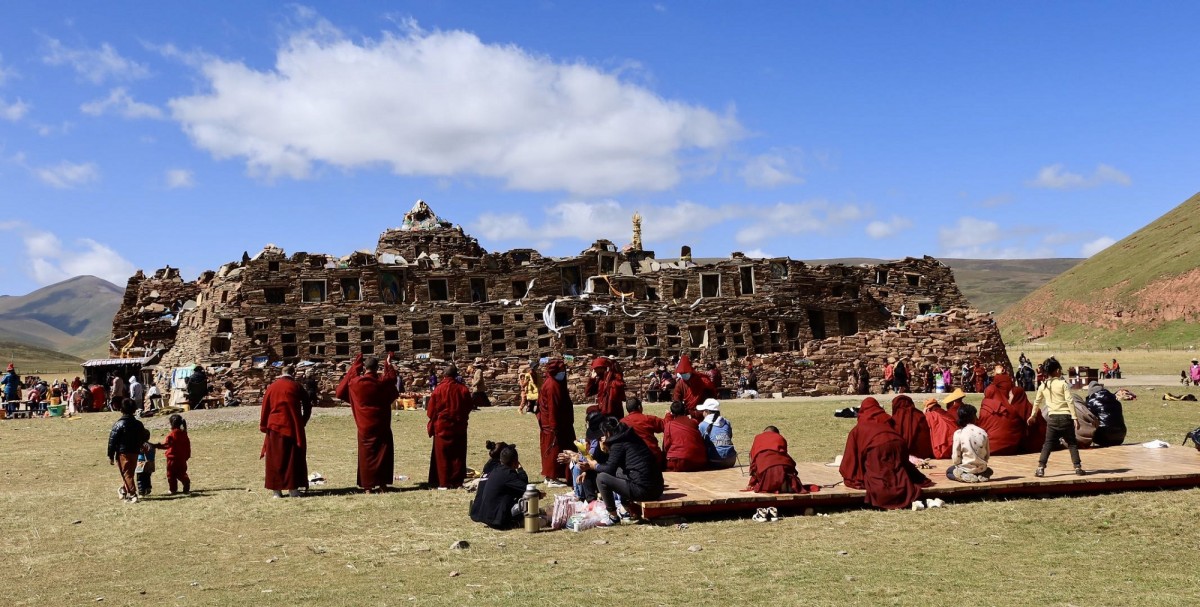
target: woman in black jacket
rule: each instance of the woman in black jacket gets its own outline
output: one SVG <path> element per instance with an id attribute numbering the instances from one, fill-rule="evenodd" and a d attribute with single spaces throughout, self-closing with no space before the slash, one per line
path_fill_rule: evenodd
<path id="1" fill-rule="evenodd" d="M 522 514 L 520 501 L 528 485 L 528 476 L 519 461 L 516 449 L 513 445 L 505 445 L 500 449 L 496 463 L 488 472 L 486 478 L 477 490 L 477 495 L 470 508 L 470 516 L 473 521 L 485 524 L 496 529 L 508 529 L 519 521 Z"/>
<path id="2" fill-rule="evenodd" d="M 664 482 L 661 470 L 655 457 L 642 439 L 627 426 L 613 418 L 608 418 L 602 424 L 601 431 L 608 456 L 607 461 L 601 464 L 583 461 L 580 467 L 586 471 L 594 469 L 597 473 L 597 487 L 612 522 L 619 522 L 614 494 L 620 495 L 626 501 L 646 501 L 658 499 L 664 491 Z"/>

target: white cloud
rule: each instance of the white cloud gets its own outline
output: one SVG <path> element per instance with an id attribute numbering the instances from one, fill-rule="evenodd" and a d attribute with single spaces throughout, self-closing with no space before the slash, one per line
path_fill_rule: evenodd
<path id="1" fill-rule="evenodd" d="M 219 158 L 243 158 L 252 176 L 306 178 L 316 162 L 346 168 L 387 166 L 398 175 L 479 176 L 501 180 L 508 188 L 537 191 L 560 190 L 586 195 L 662 190 L 675 186 L 694 157 L 718 151 L 743 133 L 731 110 L 723 115 L 701 106 L 663 98 L 649 89 L 588 64 L 560 62 L 510 45 L 485 43 L 472 33 L 461 31 L 422 31 L 409 22 L 406 32 L 384 32 L 378 39 L 348 38 L 327 22 L 319 21 L 289 38 L 278 50 L 274 69 L 259 71 L 239 61 L 207 59 L 201 69 L 211 91 L 170 100 L 171 112 L 195 144 Z"/>
<path id="2" fill-rule="evenodd" d="M 731 217 L 735 213 L 732 208 L 717 209 L 689 201 L 681 201 L 669 206 L 631 207 L 614 200 L 596 202 L 570 201 L 557 203 L 543 212 L 544 221 L 535 226 L 524 215 L 508 213 L 483 213 L 473 225 L 471 231 L 484 239 L 492 241 L 518 241 L 570 239 L 589 243 L 599 239 L 616 239 L 619 246 L 626 244 L 621 235 L 632 235 L 632 217 L 635 212 L 642 214 L 643 244 L 672 242 L 688 234 L 696 233 Z"/>
<path id="3" fill-rule="evenodd" d="M 1102 236 L 1082 245 L 1080 253 L 1084 257 L 1090 257 L 1102 251 L 1117 242 L 1114 238 L 1107 236 Z"/>
<path id="4" fill-rule="evenodd" d="M 961 217 L 953 226 L 940 228 L 938 234 L 939 243 L 943 252 L 942 256 L 952 258 L 999 259 L 1047 258 L 1056 256 L 1053 248 L 1044 244 L 1028 245 L 1025 240 L 1028 230 L 1016 228 L 1005 230 L 995 222 L 969 217 Z"/>
<path id="5" fill-rule="evenodd" d="M 95 84 L 101 84 L 110 80 L 131 80 L 148 77 L 149 71 L 146 66 L 121 56 L 110 44 L 104 43 L 97 49 L 67 47 L 55 38 L 46 38 L 47 49 L 42 59 L 45 64 L 57 66 L 67 65 L 74 69 L 79 76 Z"/>
<path id="6" fill-rule="evenodd" d="M 1035 178 L 1026 184 L 1030 187 L 1052 189 L 1079 189 L 1096 187 L 1107 184 L 1114 184 L 1128 187 L 1132 183 L 1129 175 L 1107 164 L 1098 164 L 1091 177 L 1082 174 L 1069 172 L 1062 163 L 1042 167 Z"/>
<path id="7" fill-rule="evenodd" d="M 96 276 L 117 284 L 124 284 L 135 270 L 133 264 L 109 247 L 90 238 L 80 238 L 66 245 L 53 233 L 33 228 L 21 222 L 11 221 L 0 223 L 0 231 L 21 230 L 24 245 L 25 265 L 30 276 L 40 285 L 48 285 L 80 275 Z"/>
<path id="8" fill-rule="evenodd" d="M 759 258 L 757 259 L 777 257 L 769 253 L 760 248 L 755 248 L 744 252 L 744 256 L 751 258 Z"/>
<path id="9" fill-rule="evenodd" d="M 195 187 L 194 175 L 192 171 L 187 169 L 170 169 L 165 172 L 164 178 L 167 189 L 181 189 Z"/>
<path id="10" fill-rule="evenodd" d="M 803 179 L 794 174 L 789 165 L 789 160 L 779 153 L 768 153 L 755 156 L 749 159 L 738 173 L 749 187 L 770 188 L 788 184 L 803 183 Z"/>
<path id="11" fill-rule="evenodd" d="M 24 101 L 19 99 L 11 103 L 0 97 L 0 117 L 11 122 L 16 122 L 22 119 L 28 112 L 32 106 Z"/>
<path id="12" fill-rule="evenodd" d="M 868 236 L 874 239 L 881 239 L 890 237 L 913 226 L 912 221 L 906 218 L 897 216 L 892 216 L 889 220 L 885 221 L 878 220 L 872 221 L 866 225 L 865 230 Z"/>
<path id="13" fill-rule="evenodd" d="M 829 231 L 835 227 L 865 218 L 868 214 L 863 208 L 852 204 L 837 204 L 822 200 L 816 200 L 798 203 L 782 203 L 751 209 L 738 209 L 738 215 L 755 217 L 755 222 L 739 230 L 735 236 L 737 242 L 744 245 L 756 245 L 768 239 L 778 236 Z"/>
<path id="14" fill-rule="evenodd" d="M 61 189 L 68 189 L 99 180 L 100 173 L 96 164 L 91 162 L 75 163 L 64 161 L 56 165 L 44 167 L 31 167 L 30 169 L 38 179 L 53 187 Z"/>
<path id="15" fill-rule="evenodd" d="M 94 100 L 83 104 L 79 107 L 83 113 L 94 116 L 100 116 L 110 111 L 114 111 L 123 118 L 134 119 L 146 118 L 153 119 L 160 119 L 164 117 L 163 111 L 155 106 L 134 100 L 123 87 L 113 88 L 107 98 Z"/>

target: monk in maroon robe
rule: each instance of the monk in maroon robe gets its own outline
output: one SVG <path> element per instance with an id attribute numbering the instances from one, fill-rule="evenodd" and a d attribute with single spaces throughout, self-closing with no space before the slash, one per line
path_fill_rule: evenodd
<path id="1" fill-rule="evenodd" d="M 665 465 L 665 455 L 659 444 L 655 435 L 665 433 L 665 420 L 656 416 L 644 414 L 641 399 L 634 397 L 627 404 L 627 415 L 622 419 L 622 423 L 629 427 L 647 446 L 662 469 Z"/>
<path id="2" fill-rule="evenodd" d="M 338 386 L 335 394 L 337 398 L 350 403 L 357 427 L 358 459 L 357 481 L 359 486 L 368 492 L 386 487 L 392 484 L 394 476 L 394 447 L 391 419 L 392 404 L 399 395 L 396 383 L 396 372 L 391 363 L 390 352 L 381 375 L 378 370 L 378 360 L 373 357 L 363 360 L 362 354 L 358 355 Z"/>
<path id="3" fill-rule="evenodd" d="M 975 392 L 980 393 L 984 392 L 987 377 L 987 373 L 985 367 L 980 361 L 976 360 L 973 368 L 974 390 Z"/>
<path id="4" fill-rule="evenodd" d="M 868 505 L 886 509 L 906 508 L 920 497 L 920 488 L 934 484 L 910 463 L 905 439 L 894 429 L 890 418 L 875 399 L 869 397 L 862 402 L 856 426 L 849 433 L 840 468 L 840 472 L 847 487 L 866 491 L 865 501 Z"/>
<path id="5" fill-rule="evenodd" d="M 763 432 L 754 438 L 750 452 L 750 483 L 744 491 L 760 493 L 810 493 L 820 489 L 816 486 L 806 486 L 800 480 L 794 459 L 788 454 L 787 442 L 775 426 L 768 426 Z"/>
<path id="6" fill-rule="evenodd" d="M 567 467 L 565 462 L 560 462 L 558 456 L 564 451 L 575 449 L 574 442 L 576 437 L 573 424 L 574 416 L 573 403 L 566 384 L 567 368 L 563 360 L 553 359 L 544 366 L 546 375 L 539 392 L 537 417 L 540 430 L 540 442 L 542 474 L 548 485 L 564 484 L 567 477 Z"/>
<path id="7" fill-rule="evenodd" d="M 468 418 L 473 406 L 470 390 L 457 379 L 459 374 L 455 365 L 450 364 L 445 369 L 437 386 L 430 395 L 427 406 L 427 433 L 433 440 L 428 483 L 432 487 L 450 489 L 462 487 L 466 472 Z"/>
<path id="8" fill-rule="evenodd" d="M 591 368 L 592 372 L 585 389 L 585 396 L 596 396 L 597 400 L 595 409 L 589 407 L 589 411 L 594 410 L 598 411 L 607 417 L 622 418 L 624 413 L 623 407 L 626 399 L 625 384 L 622 372 L 618 363 L 606 357 L 596 357 L 592 362 Z"/>
<path id="9" fill-rule="evenodd" d="M 891 415 L 895 429 L 905 440 L 910 455 L 922 459 L 928 459 L 933 457 L 933 451 L 929 424 L 925 416 L 915 408 L 914 402 L 908 395 L 897 395 L 892 401 L 891 408 Z"/>
<path id="10" fill-rule="evenodd" d="M 718 395 L 717 390 L 709 376 L 695 371 L 688 355 L 682 355 L 675 371 L 680 377 L 673 394 L 673 400 L 679 400 L 684 402 L 690 416 L 700 421 L 705 417 L 704 412 L 698 411 L 697 407 L 709 398 L 716 399 Z"/>
<path id="11" fill-rule="evenodd" d="M 962 389 L 956 389 L 951 394 L 943 398 L 940 403 L 935 399 L 931 399 L 924 404 L 925 417 L 930 429 L 931 444 L 933 457 L 937 459 L 949 459 L 951 455 L 954 432 L 958 429 L 957 422 L 958 409 L 965 395 Z"/>
<path id="12" fill-rule="evenodd" d="M 275 497 L 282 497 L 282 491 L 288 491 L 290 496 L 299 496 L 299 489 L 309 486 L 306 457 L 306 438 L 302 410 L 303 403 L 307 397 L 302 386 L 293 379 L 294 367 L 286 366 L 279 378 L 272 382 L 265 392 L 260 414 L 260 431 L 266 434 L 260 458 L 265 459 L 265 488 L 274 491 Z"/>

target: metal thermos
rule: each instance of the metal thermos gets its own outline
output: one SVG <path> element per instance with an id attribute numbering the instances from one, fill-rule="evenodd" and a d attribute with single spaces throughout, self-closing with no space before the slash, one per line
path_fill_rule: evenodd
<path id="1" fill-rule="evenodd" d="M 526 502 L 525 521 L 525 530 L 530 533 L 535 533 L 540 531 L 541 525 L 539 501 L 540 494 L 535 484 L 527 484 L 527 488 L 523 496 Z"/>

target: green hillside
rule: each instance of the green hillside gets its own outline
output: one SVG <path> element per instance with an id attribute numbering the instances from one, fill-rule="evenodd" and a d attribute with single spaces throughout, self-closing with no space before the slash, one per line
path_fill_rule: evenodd
<path id="1" fill-rule="evenodd" d="M 1197 194 L 1147 226 L 1062 274 L 1005 311 L 998 320 L 1007 341 L 1014 343 L 1028 337 L 1083 346 L 1183 346 L 1200 344 L 1200 252 L 1200 194 Z"/>
<path id="2" fill-rule="evenodd" d="M 123 298 L 124 289 L 94 276 L 80 276 L 42 288 L 23 296 L 0 296 L 0 340 L 19 343 L 87 358 L 106 356 L 113 318 Z"/>
<path id="3" fill-rule="evenodd" d="M 19 343 L 4 341 L 0 341 L 0 371 L 10 362 L 14 364 L 18 372 L 22 375 L 30 374 L 68 372 L 79 373 L 82 359 L 68 354 Z"/>

